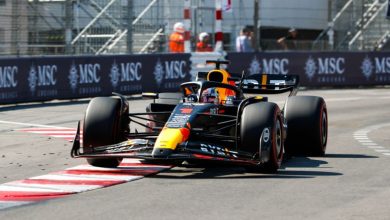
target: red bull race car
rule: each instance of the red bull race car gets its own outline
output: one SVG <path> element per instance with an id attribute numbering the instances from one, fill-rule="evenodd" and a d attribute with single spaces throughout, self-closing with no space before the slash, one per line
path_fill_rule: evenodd
<path id="1" fill-rule="evenodd" d="M 124 96 L 117 94 L 112 97 L 96 97 L 91 100 L 86 110 L 84 119 L 80 120 L 71 153 L 72 157 L 79 158 L 86 158 L 90 165 L 105 167 L 117 167 L 123 158 L 137 158 L 142 159 L 146 162 L 170 164 L 176 165 L 184 162 L 195 163 L 207 161 L 231 163 L 248 167 L 252 170 L 270 173 L 276 172 L 280 167 L 285 155 L 321 156 L 325 154 L 328 133 L 327 110 L 324 98 L 313 96 L 295 96 L 298 90 L 299 80 L 298 76 L 292 75 L 278 75 L 256 74 L 248 76 L 244 72 L 239 76 L 233 76 L 224 69 L 219 68 L 221 64 L 228 64 L 228 61 L 207 61 L 215 64 L 216 68 L 210 72 L 199 72 L 196 81 L 188 82 L 181 84 L 179 93 L 144 94 L 145 97 L 154 97 L 154 102 L 147 106 L 146 111 L 141 113 L 129 113 L 131 106 Z M 288 93 L 284 106 L 280 107 L 276 103 L 268 101 L 267 94 L 278 94 Z M 135 125 L 145 127 L 143 132 L 134 129 Z"/>

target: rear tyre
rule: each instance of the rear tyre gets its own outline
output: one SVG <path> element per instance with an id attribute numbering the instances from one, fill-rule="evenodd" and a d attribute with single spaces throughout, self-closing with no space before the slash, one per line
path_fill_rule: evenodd
<path id="1" fill-rule="evenodd" d="M 287 122 L 287 136 L 285 144 L 287 154 L 290 155 L 315 156 L 324 156 L 326 150 L 328 131 L 328 121 L 326 103 L 322 97 L 308 96 L 296 96 L 294 97 L 289 97 L 286 104 L 285 115 Z"/>
<path id="2" fill-rule="evenodd" d="M 83 133 L 83 147 L 84 153 L 93 153 L 93 147 L 117 143 L 125 140 L 123 132 L 124 130 L 125 115 L 121 116 L 121 103 L 120 99 L 105 97 L 98 97 L 91 100 L 87 108 L 84 120 Z M 117 167 L 123 158 L 110 158 L 106 159 L 96 158 L 87 158 L 87 163 L 93 166 L 106 167 Z"/>
<path id="3" fill-rule="evenodd" d="M 283 159 L 283 137 L 281 116 L 279 108 L 275 103 L 263 102 L 249 105 L 244 108 L 242 114 L 240 126 L 240 132 L 241 146 L 240 150 L 252 152 L 259 161 L 259 165 L 252 167 L 247 167 L 247 170 L 251 172 L 256 172 L 275 173 L 280 166 Z"/>

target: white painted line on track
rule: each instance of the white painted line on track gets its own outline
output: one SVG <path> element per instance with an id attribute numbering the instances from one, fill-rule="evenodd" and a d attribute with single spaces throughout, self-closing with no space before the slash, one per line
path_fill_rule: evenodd
<path id="1" fill-rule="evenodd" d="M 390 153 L 390 150 L 384 149 L 375 149 L 376 152 L 385 153 Z"/>
<path id="2" fill-rule="evenodd" d="M 19 125 L 26 126 L 36 127 L 49 128 L 69 129 L 69 128 L 58 126 L 54 126 L 38 124 L 30 123 L 23 123 L 19 122 L 7 121 L 0 120 L 0 123 L 7 124 Z"/>
<path id="3" fill-rule="evenodd" d="M 361 143 L 374 143 L 372 141 L 367 138 L 366 140 L 359 140 L 361 139 L 357 140 Z"/>
<path id="4" fill-rule="evenodd" d="M 390 126 L 390 123 L 381 123 L 383 124 L 378 124 L 364 128 L 354 132 L 353 135 L 354 139 L 364 146 L 365 146 L 370 149 L 372 149 L 376 152 L 386 156 L 390 156 L 390 149 L 385 149 L 385 147 L 381 146 L 380 146 L 373 141 L 368 137 L 368 133 L 369 133 L 374 130 L 384 127 Z"/>
<path id="5" fill-rule="evenodd" d="M 327 97 L 326 102 L 336 102 L 353 101 L 365 100 L 368 98 L 364 97 L 347 97 L 345 98 L 328 98 Z M 370 99 L 390 99 L 390 97 L 388 96 L 378 96 L 374 97 L 370 97 Z"/>
<path id="6" fill-rule="evenodd" d="M 363 99 L 363 98 L 358 97 L 354 97 L 352 98 L 328 98 L 327 97 L 326 102 L 331 101 L 329 102 L 336 101 L 334 102 L 341 101 L 355 101 Z"/>
<path id="7" fill-rule="evenodd" d="M 370 143 L 361 143 L 362 145 L 369 146 L 377 146 L 377 144 L 372 142 Z"/>
<path id="8" fill-rule="evenodd" d="M 368 146 L 368 148 L 373 149 L 384 149 L 384 147 L 376 145 L 377 146 Z"/>

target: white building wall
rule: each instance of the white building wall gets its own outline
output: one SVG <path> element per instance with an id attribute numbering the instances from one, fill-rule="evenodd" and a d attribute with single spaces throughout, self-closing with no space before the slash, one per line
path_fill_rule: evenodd
<path id="1" fill-rule="evenodd" d="M 327 28 L 328 14 L 328 0 L 260 0 L 260 26 L 283 27 L 294 27 L 300 29 L 314 29 L 319 30 Z M 227 33 L 231 32 L 233 33 L 238 31 L 243 27 L 247 25 L 253 25 L 254 4 L 254 0 L 232 0 L 232 10 L 229 12 L 223 12 L 223 32 Z M 211 33 L 214 32 L 214 16 L 215 0 L 192 0 L 192 17 L 193 27 L 198 33 L 203 31 Z M 183 19 L 183 1 L 173 0 L 164 0 L 164 5 L 165 13 L 164 20 L 168 27 L 169 32 L 174 23 Z M 171 5 L 167 9 L 166 5 Z"/>
<path id="2" fill-rule="evenodd" d="M 262 4 L 260 9 L 261 19 L 261 24 L 265 26 L 290 27 L 293 27 L 301 29 L 324 29 L 327 27 L 328 15 L 328 0 L 261 0 Z"/>

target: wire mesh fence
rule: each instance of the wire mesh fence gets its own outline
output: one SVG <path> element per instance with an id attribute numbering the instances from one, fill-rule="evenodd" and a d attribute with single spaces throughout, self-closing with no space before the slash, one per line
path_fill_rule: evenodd
<path id="1" fill-rule="evenodd" d="M 0 0 L 0 56 L 51 55 L 115 54 L 167 52 L 167 39 L 175 22 L 183 21 L 183 12 L 184 4 L 182 0 L 42 0 Z M 330 18 L 339 17 L 334 23 L 334 45 L 341 45 L 349 42 L 351 35 L 357 32 L 357 24 L 367 10 L 376 0 L 328 0 L 330 4 L 327 12 L 320 8 L 316 13 L 329 13 Z M 232 1 L 234 5 L 233 11 L 224 15 L 223 27 L 225 50 L 230 51 L 235 51 L 235 39 L 242 27 L 253 25 L 253 1 L 236 0 Z M 194 49 L 198 34 L 202 32 L 215 33 L 215 1 L 191 0 L 191 41 Z M 321 38 L 316 40 L 304 39 L 295 42 L 299 50 L 329 50 L 336 49 L 335 46 L 329 46 L 329 37 L 325 31 Z M 267 45 L 266 50 L 280 50 L 274 39 L 261 39 L 261 45 Z M 388 21 L 379 16 L 372 21 L 380 20 L 380 24 L 374 27 L 381 29 L 380 33 L 387 33 Z M 298 13 L 295 16 L 298 21 L 306 18 Z M 279 23 L 283 24 L 283 20 L 287 21 L 285 16 L 280 15 Z M 305 6 L 299 10 L 305 12 L 313 10 Z M 279 11 L 288 10 L 288 5 L 279 9 Z M 277 22 L 263 18 L 262 22 Z M 262 10 L 272 10 L 266 5 Z M 342 14 L 337 14 L 347 5 Z M 367 33 L 361 34 L 368 40 Z M 325 29 L 326 25 L 317 29 Z M 370 47 L 357 47 L 363 49 Z"/>

